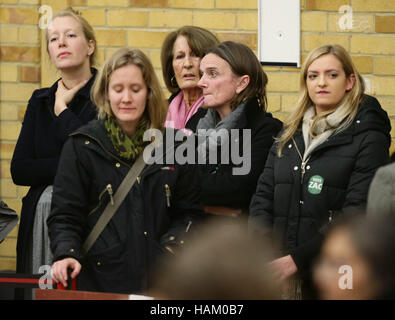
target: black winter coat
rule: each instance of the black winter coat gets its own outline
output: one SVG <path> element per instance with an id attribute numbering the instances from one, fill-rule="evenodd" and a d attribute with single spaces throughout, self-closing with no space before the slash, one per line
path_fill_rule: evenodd
<path id="1" fill-rule="evenodd" d="M 11 163 L 11 173 L 13 181 L 16 185 L 30 186 L 28 193 L 22 200 L 22 209 L 18 234 L 17 251 L 17 272 L 26 273 L 28 260 L 28 243 L 31 239 L 31 234 L 37 202 L 46 187 L 53 184 L 62 148 L 70 133 L 96 117 L 96 109 L 90 98 L 90 92 L 97 70 L 91 68 L 93 75 L 86 85 L 78 91 L 66 109 L 57 118 L 54 113 L 55 94 L 57 89 L 57 81 L 49 88 L 43 88 L 35 91 L 29 101 L 18 140 L 16 145 Z"/>
<path id="2" fill-rule="evenodd" d="M 151 277 L 150 272 L 159 254 L 165 252 L 164 245 L 169 244 L 182 244 L 189 230 L 204 212 L 200 201 L 200 188 L 197 180 L 195 167 L 190 165 L 164 164 L 154 164 L 145 167 L 142 173 L 109 223 L 84 257 L 81 252 L 82 244 L 111 199 L 109 189 L 114 193 L 130 169 L 130 165 L 119 158 L 108 137 L 102 120 L 96 120 L 74 132 L 64 147 L 54 185 L 51 215 L 47 221 L 54 261 L 67 257 L 74 257 L 82 263 L 82 270 L 77 279 L 78 287 L 83 290 L 126 293 L 140 292 L 149 286 Z"/>
<path id="3" fill-rule="evenodd" d="M 247 211 L 250 203 L 251 198 L 255 191 L 258 178 L 262 172 L 270 149 L 273 143 L 274 139 L 282 128 L 282 122 L 274 117 L 269 113 L 265 113 L 259 105 L 257 99 L 253 98 L 248 101 L 235 129 L 241 129 L 238 137 L 230 142 L 229 150 L 237 147 L 241 155 L 243 152 L 243 142 L 249 145 L 248 151 L 250 154 L 251 165 L 248 174 L 238 175 L 233 174 L 233 169 L 243 165 L 237 165 L 230 160 L 229 164 L 221 163 L 219 156 L 217 164 L 208 164 L 199 165 L 199 170 L 201 178 L 202 190 L 202 202 L 208 206 L 226 206 Z M 243 129 L 251 129 L 251 141 L 243 141 Z M 220 155 L 220 149 L 217 154 Z"/>
<path id="4" fill-rule="evenodd" d="M 305 167 L 305 174 L 302 173 L 301 160 L 297 150 L 303 155 L 305 147 L 301 127 L 294 136 L 294 140 L 287 143 L 284 148 L 282 158 L 277 158 L 277 144 L 273 145 L 267 160 L 263 174 L 260 176 L 256 192 L 251 201 L 250 210 L 249 227 L 251 231 L 260 233 L 264 235 L 270 235 L 279 243 L 283 250 L 282 255 L 290 254 L 302 276 L 311 265 L 312 260 L 318 254 L 326 227 L 330 221 L 338 215 L 357 210 L 365 206 L 367 198 L 368 188 L 377 168 L 381 166 L 387 162 L 390 142 L 390 124 L 387 114 L 375 98 L 365 95 L 352 124 L 343 131 L 330 137 L 315 149 Z"/>

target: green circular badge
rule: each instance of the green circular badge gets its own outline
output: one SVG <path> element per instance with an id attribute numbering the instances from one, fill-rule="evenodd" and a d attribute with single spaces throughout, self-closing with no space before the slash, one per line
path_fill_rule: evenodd
<path id="1" fill-rule="evenodd" d="M 321 193 L 324 182 L 324 178 L 318 175 L 315 175 L 310 178 L 308 182 L 308 192 L 312 194 L 317 194 Z"/>

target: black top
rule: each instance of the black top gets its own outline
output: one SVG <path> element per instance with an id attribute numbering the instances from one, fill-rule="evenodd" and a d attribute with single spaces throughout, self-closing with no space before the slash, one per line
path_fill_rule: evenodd
<path id="1" fill-rule="evenodd" d="M 263 110 L 259 105 L 257 99 L 253 98 L 248 100 L 244 110 L 235 129 L 240 129 L 239 136 L 230 142 L 229 153 L 238 150 L 239 154 L 246 152 L 243 156 L 246 160 L 245 164 L 236 164 L 230 159 L 229 164 L 221 163 L 222 159 L 218 156 L 216 165 L 207 163 L 199 165 L 202 189 L 202 200 L 205 206 L 225 206 L 240 209 L 248 209 L 251 198 L 256 189 L 257 181 L 263 170 L 266 159 L 275 137 L 282 128 L 282 122 Z M 247 174 L 235 175 L 233 169 L 244 166 L 247 167 L 247 157 L 250 159 L 250 169 Z M 251 141 L 243 140 L 243 129 L 251 129 Z M 222 151 L 218 150 L 217 154 L 220 155 Z"/>
<path id="2" fill-rule="evenodd" d="M 92 68 L 93 77 L 76 94 L 66 109 L 57 118 L 54 113 L 55 94 L 57 89 L 57 81 L 49 88 L 36 89 L 29 101 L 11 163 L 11 173 L 14 184 L 31 187 L 23 200 L 18 237 L 17 250 L 17 272 L 26 272 L 27 244 L 30 238 L 37 201 L 45 188 L 53 183 L 57 169 L 62 148 L 70 133 L 96 117 L 96 108 L 90 99 L 90 90 L 93 84 L 97 70 Z"/>
<path id="3" fill-rule="evenodd" d="M 344 130 L 331 136 L 314 150 L 305 166 L 304 174 L 299 153 L 303 155 L 305 148 L 301 125 L 292 139 L 284 146 L 282 158 L 277 158 L 277 144 L 273 145 L 268 157 L 263 174 L 259 178 L 256 192 L 251 201 L 249 224 L 250 230 L 265 235 L 269 235 L 282 246 L 282 255 L 290 254 L 302 275 L 310 268 L 314 257 L 318 254 L 323 237 L 329 223 L 339 215 L 348 214 L 363 209 L 366 203 L 369 185 L 377 169 L 388 161 L 388 150 L 390 143 L 390 122 L 387 114 L 376 99 L 366 95 L 360 105 L 354 121 Z"/>

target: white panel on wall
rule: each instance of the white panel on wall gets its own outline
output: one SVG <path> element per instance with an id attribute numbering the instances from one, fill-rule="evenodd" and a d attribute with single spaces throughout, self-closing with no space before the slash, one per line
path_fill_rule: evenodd
<path id="1" fill-rule="evenodd" d="M 258 53 L 260 61 L 264 65 L 295 66 L 300 67 L 300 0 L 258 0 Z"/>

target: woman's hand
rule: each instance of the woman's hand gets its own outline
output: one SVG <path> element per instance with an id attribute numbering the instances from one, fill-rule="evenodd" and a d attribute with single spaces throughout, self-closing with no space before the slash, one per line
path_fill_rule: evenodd
<path id="1" fill-rule="evenodd" d="M 57 283 L 61 282 L 64 287 L 67 287 L 67 282 L 68 278 L 67 273 L 68 269 L 72 269 L 71 278 L 73 279 L 80 273 L 81 269 L 81 265 L 76 259 L 72 258 L 64 258 L 66 259 L 59 260 L 53 263 L 51 270 L 51 275 L 53 280 Z"/>
<path id="2" fill-rule="evenodd" d="M 275 276 L 279 278 L 280 282 L 285 280 L 297 272 L 297 267 L 292 258 L 291 255 L 288 255 L 283 257 L 276 259 L 269 263 L 269 265 L 272 269 L 274 273 Z"/>
<path id="3" fill-rule="evenodd" d="M 71 89 L 67 89 L 64 84 L 61 78 L 58 82 L 58 87 L 55 95 L 55 99 L 54 112 L 56 116 L 60 116 L 58 115 L 67 108 L 67 104 L 71 102 L 71 101 L 75 95 L 87 82 L 87 80 L 82 81 L 72 88 Z"/>

